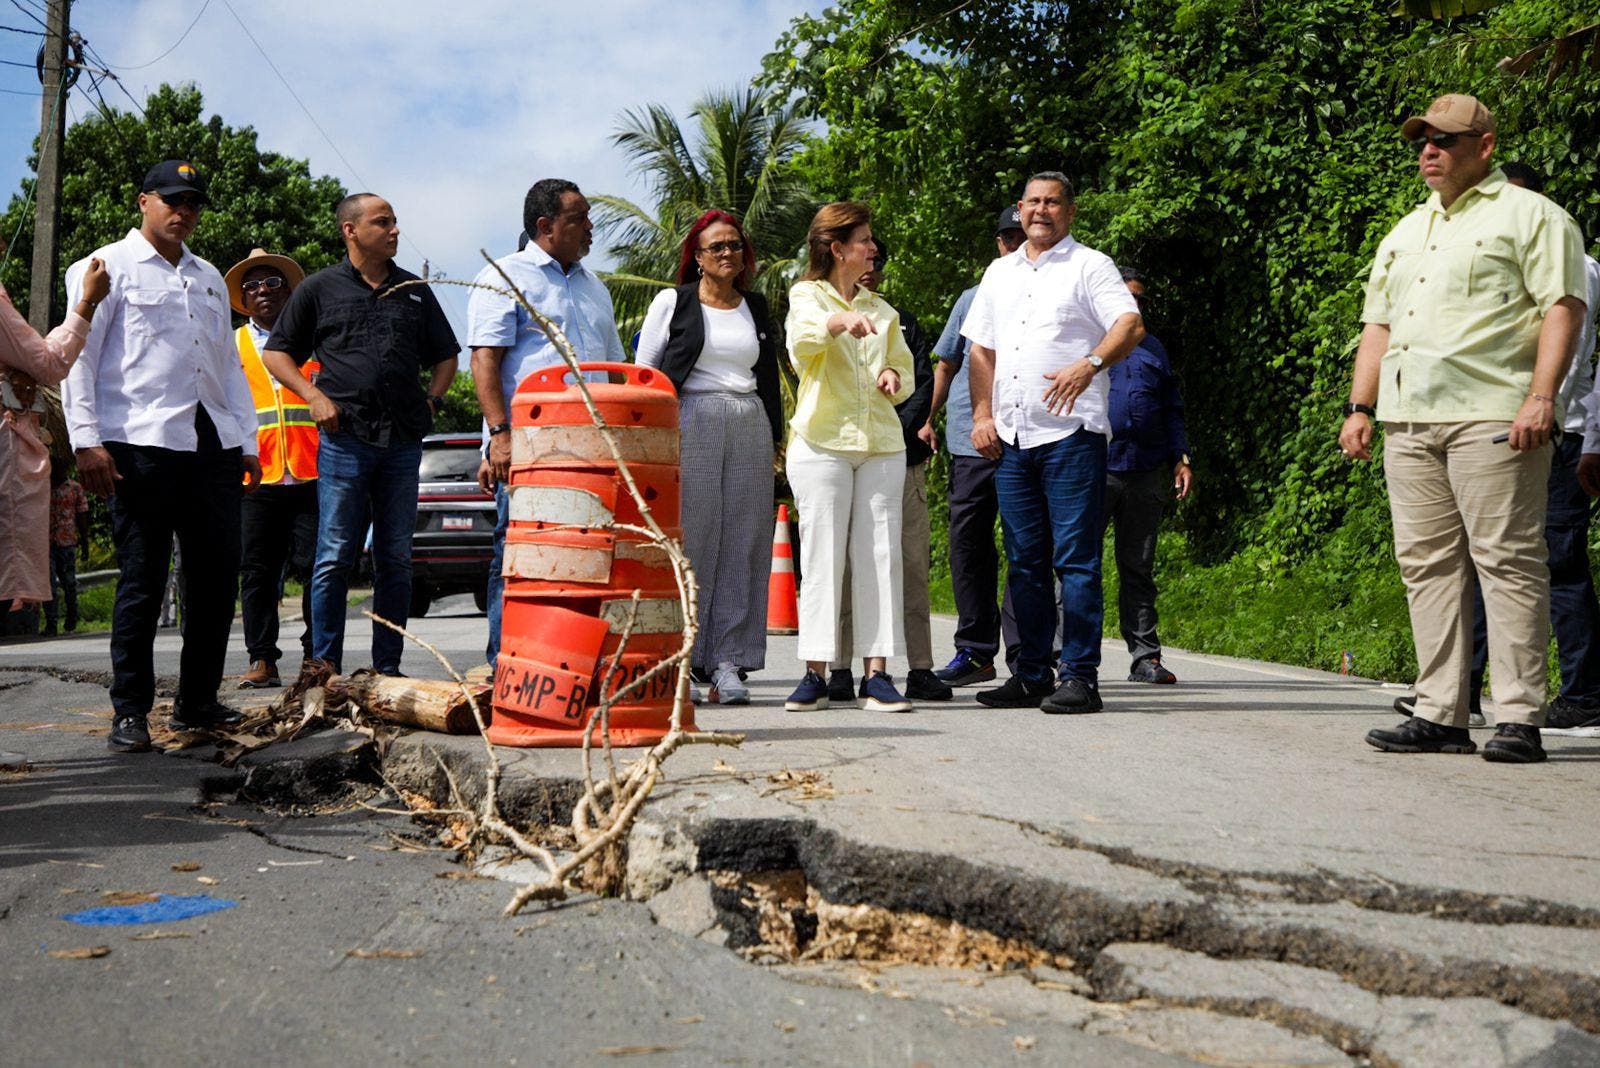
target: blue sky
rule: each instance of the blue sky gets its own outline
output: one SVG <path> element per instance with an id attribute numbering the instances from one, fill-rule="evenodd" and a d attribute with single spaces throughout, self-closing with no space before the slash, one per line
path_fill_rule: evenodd
<path id="1" fill-rule="evenodd" d="M 399 261 L 416 270 L 423 255 L 452 277 L 471 277 L 482 264 L 477 249 L 511 251 L 520 227 L 521 199 L 537 177 L 566 176 L 588 191 L 649 198 L 608 139 L 623 109 L 660 102 L 683 114 L 701 92 L 746 84 L 792 17 L 824 6 L 802 0 L 700 0 L 690 10 L 636 0 L 553 5 L 533 0 L 321 0 L 279 0 L 271 4 L 219 0 L 75 0 L 72 24 L 114 69 L 125 85 L 138 99 L 163 82 L 194 82 L 203 90 L 207 110 L 234 126 L 253 125 L 263 147 L 309 160 L 314 173 L 332 174 L 353 190 L 368 187 L 393 201 L 404 232 Z M 0 59 L 31 67 L 0 65 L 0 197 L 17 190 L 39 123 L 39 104 L 38 87 L 31 65 L 41 39 L 0 29 Z M 332 149 L 246 37 L 232 13 L 236 11 L 339 149 Z M 0 26 L 38 29 L 28 11 L 43 17 L 44 0 L 0 0 Z M 91 114 L 91 98 L 76 90 L 69 99 L 69 123 Z M 463 290 L 440 293 L 458 324 Z M 132 106 L 109 82 L 103 88 L 109 103 Z M 605 266 L 604 251 L 597 246 L 593 265 Z"/>

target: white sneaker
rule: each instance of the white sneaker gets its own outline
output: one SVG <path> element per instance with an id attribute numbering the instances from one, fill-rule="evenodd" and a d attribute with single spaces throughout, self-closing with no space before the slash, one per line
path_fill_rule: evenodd
<path id="1" fill-rule="evenodd" d="M 698 684 L 691 680 L 689 691 L 689 699 L 693 704 L 697 705 L 705 703 L 703 695 Z"/>
<path id="2" fill-rule="evenodd" d="M 739 677 L 737 668 L 731 664 L 725 663 L 718 666 L 713 675 L 710 692 L 710 702 L 728 705 L 744 705 L 749 703 L 749 690 Z"/>

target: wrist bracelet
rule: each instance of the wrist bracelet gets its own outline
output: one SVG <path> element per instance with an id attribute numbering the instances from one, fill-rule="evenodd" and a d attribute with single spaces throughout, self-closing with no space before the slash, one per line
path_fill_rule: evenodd
<path id="1" fill-rule="evenodd" d="M 1553 404 L 1553 399 L 1552 397 L 1535 393 L 1530 393 L 1530 398 Z"/>

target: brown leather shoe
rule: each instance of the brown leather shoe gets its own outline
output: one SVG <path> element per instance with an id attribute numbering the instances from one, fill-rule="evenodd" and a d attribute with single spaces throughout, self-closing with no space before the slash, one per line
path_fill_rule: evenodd
<path id="1" fill-rule="evenodd" d="M 238 689 L 246 689 L 273 688 L 281 685 L 281 681 L 275 664 L 266 660 L 257 660 L 252 663 L 250 669 L 240 677 Z"/>

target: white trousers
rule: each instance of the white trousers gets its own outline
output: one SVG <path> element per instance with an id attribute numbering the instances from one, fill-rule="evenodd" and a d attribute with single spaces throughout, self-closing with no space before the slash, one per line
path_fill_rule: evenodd
<path id="1" fill-rule="evenodd" d="M 787 449 L 786 470 L 799 513 L 801 580 L 799 595 L 799 656 L 807 662 L 830 662 L 840 658 L 837 639 L 845 563 L 848 555 L 852 580 L 850 592 L 856 657 L 890 657 L 904 648 L 904 626 L 901 610 L 903 573 L 900 555 L 902 490 L 906 471 L 904 453 L 845 452 L 818 448 L 793 435 Z"/>

